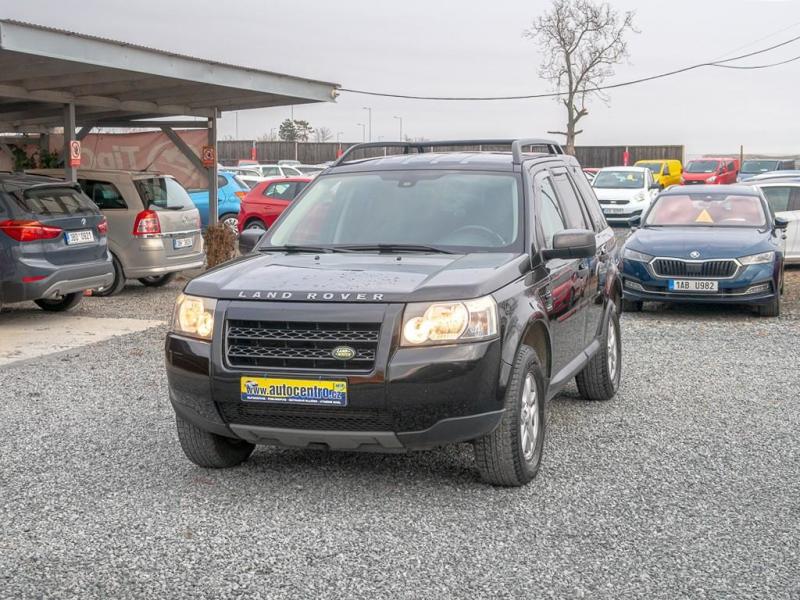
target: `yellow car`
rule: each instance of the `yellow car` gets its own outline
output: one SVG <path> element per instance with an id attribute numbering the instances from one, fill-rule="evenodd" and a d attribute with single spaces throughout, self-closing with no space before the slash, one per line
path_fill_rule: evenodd
<path id="1" fill-rule="evenodd" d="M 665 189 L 673 185 L 680 185 L 683 168 L 681 161 L 672 159 L 664 160 L 645 160 L 637 161 L 634 166 L 649 168 L 656 183 Z"/>

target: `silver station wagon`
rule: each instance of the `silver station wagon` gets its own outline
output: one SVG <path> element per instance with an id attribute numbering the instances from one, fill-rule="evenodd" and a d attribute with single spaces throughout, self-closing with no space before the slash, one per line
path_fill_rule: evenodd
<path id="1" fill-rule="evenodd" d="M 108 245 L 114 264 L 115 278 L 111 285 L 94 291 L 95 295 L 105 296 L 115 294 L 122 290 L 127 279 L 137 279 L 146 286 L 161 286 L 171 281 L 178 272 L 202 267 L 205 259 L 199 213 L 185 189 L 173 177 L 154 172 L 78 169 L 78 182 L 85 193 L 99 208 L 108 221 Z M 31 170 L 30 173 L 60 177 L 64 171 L 52 169 Z"/>

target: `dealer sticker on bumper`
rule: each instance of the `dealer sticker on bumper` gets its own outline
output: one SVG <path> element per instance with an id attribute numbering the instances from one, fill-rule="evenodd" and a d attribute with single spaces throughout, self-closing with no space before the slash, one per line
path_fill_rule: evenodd
<path id="1" fill-rule="evenodd" d="M 346 381 L 289 379 L 279 378 L 241 377 L 240 384 L 241 390 L 241 400 L 248 402 L 262 402 L 286 404 L 296 404 L 342 406 L 347 406 L 347 385 Z"/>

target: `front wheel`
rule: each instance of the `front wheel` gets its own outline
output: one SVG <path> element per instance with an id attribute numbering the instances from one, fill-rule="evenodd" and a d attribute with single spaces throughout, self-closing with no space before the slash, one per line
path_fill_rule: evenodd
<path id="1" fill-rule="evenodd" d="M 500 425 L 491 433 L 473 442 L 476 464 L 483 480 L 493 485 L 519 487 L 531 481 L 537 474 L 542 457 L 545 429 L 545 406 L 544 377 L 535 350 L 524 345 L 518 352 L 505 398 L 504 412 Z"/>
<path id="2" fill-rule="evenodd" d="M 621 376 L 622 354 L 619 321 L 615 306 L 612 303 L 605 329 L 600 339 L 600 348 L 576 377 L 576 381 L 579 393 L 586 399 L 597 401 L 604 401 L 613 398 L 618 389 Z"/>
<path id="3" fill-rule="evenodd" d="M 150 287 L 160 287 L 166 285 L 174 279 L 176 275 L 175 273 L 166 273 L 168 274 L 150 276 L 137 279 L 145 286 Z"/>
<path id="4" fill-rule="evenodd" d="M 780 315 L 781 302 L 780 301 L 780 295 L 776 295 L 776 296 L 772 301 L 767 304 L 763 304 L 756 307 L 758 315 L 764 317 L 779 317 Z"/>
<path id="5" fill-rule="evenodd" d="M 255 446 L 248 442 L 224 437 L 205 431 L 176 415 L 176 422 L 179 441 L 183 451 L 187 458 L 197 465 L 206 468 L 228 468 L 236 466 L 245 461 L 253 451 Z"/>
<path id="6" fill-rule="evenodd" d="M 76 293 L 67 294 L 55 299 L 38 299 L 34 301 L 41 309 L 50 312 L 61 312 L 69 310 L 75 307 L 83 298 L 83 292 L 74 292 Z"/>
<path id="7" fill-rule="evenodd" d="M 219 216 L 219 223 L 225 225 L 238 235 L 238 214 L 234 213 L 227 213 Z"/>
<path id="8" fill-rule="evenodd" d="M 643 309 L 643 302 L 639 301 L 635 301 L 627 300 L 623 298 L 621 308 L 622 306 L 622 312 L 641 312 Z"/>

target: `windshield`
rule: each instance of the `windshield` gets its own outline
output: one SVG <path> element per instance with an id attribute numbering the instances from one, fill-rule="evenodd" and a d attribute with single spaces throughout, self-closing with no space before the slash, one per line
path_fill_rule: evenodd
<path id="1" fill-rule="evenodd" d="M 699 194 L 661 195 L 646 216 L 645 226 L 678 226 L 763 227 L 767 223 L 762 203 L 758 196 L 729 195 L 724 194 Z"/>
<path id="2" fill-rule="evenodd" d="M 522 250 L 522 204 L 516 175 L 475 172 L 423 171 L 390 171 L 322 176 L 316 180 L 273 227 L 261 247 L 276 246 L 311 245 L 335 247 L 350 246 L 402 245 L 430 246 L 447 250 L 469 252 Z"/>
<path id="3" fill-rule="evenodd" d="M 188 208 L 193 208 L 193 204 L 187 192 L 177 181 L 170 177 L 155 177 L 144 179 L 138 179 L 134 181 L 135 186 L 146 208 L 158 210 L 160 209 L 177 210 Z"/>
<path id="4" fill-rule="evenodd" d="M 749 160 L 742 163 L 741 173 L 748 174 L 758 174 L 773 171 L 778 169 L 779 163 L 778 161 L 770 160 Z"/>
<path id="5" fill-rule="evenodd" d="M 639 163 L 635 166 L 637 166 L 649 169 L 654 175 L 660 175 L 663 167 L 663 163 L 659 163 L 655 162 L 656 163 Z"/>
<path id="6" fill-rule="evenodd" d="M 600 171 L 596 176 L 592 185 L 596 188 L 633 189 L 642 188 L 644 184 L 644 175 L 642 172 L 622 171 Z"/>
<path id="7" fill-rule="evenodd" d="M 690 173 L 711 173 L 716 172 L 721 162 L 717 160 L 698 160 L 696 161 L 690 161 L 685 168 L 685 172 Z"/>

